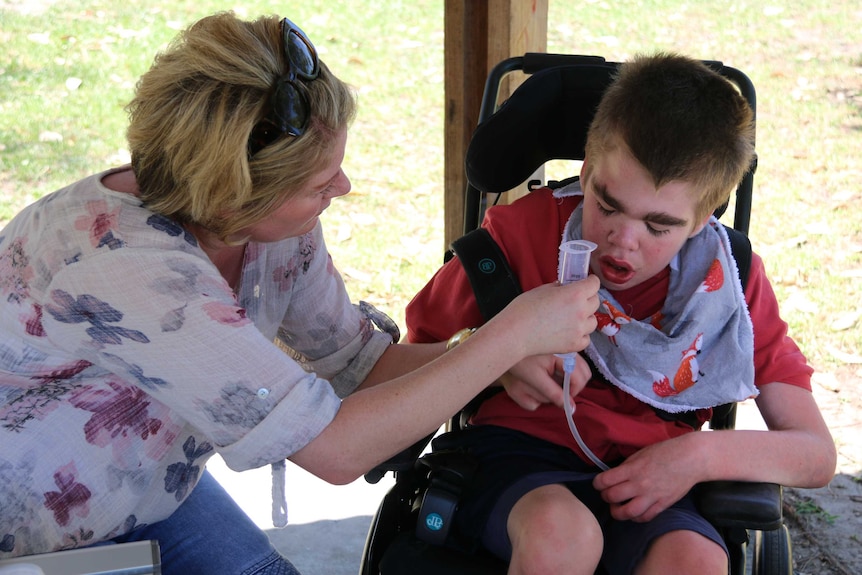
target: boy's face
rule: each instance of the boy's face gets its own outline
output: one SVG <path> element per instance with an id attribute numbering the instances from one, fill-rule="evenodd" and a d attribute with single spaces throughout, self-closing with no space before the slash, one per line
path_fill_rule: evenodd
<path id="1" fill-rule="evenodd" d="M 683 181 L 673 181 L 656 188 L 650 175 L 633 157 L 625 146 L 617 145 L 612 151 L 585 164 L 580 172 L 584 194 L 583 223 L 583 238 L 593 242 L 598 246 L 591 259 L 591 269 L 600 279 L 604 288 L 619 290 L 633 287 L 652 277 L 666 267 L 688 238 L 698 233 L 709 219 L 695 222 L 695 196 L 691 184 Z"/>

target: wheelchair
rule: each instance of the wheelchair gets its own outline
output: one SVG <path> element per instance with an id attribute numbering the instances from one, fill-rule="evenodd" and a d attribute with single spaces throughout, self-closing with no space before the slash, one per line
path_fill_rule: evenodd
<path id="1" fill-rule="evenodd" d="M 586 133 L 594 112 L 618 65 L 598 56 L 529 53 L 500 62 L 490 71 L 485 87 L 478 126 L 469 145 L 465 163 L 468 181 L 463 235 L 447 253 L 447 260 L 455 252 L 468 269 L 458 243 L 478 229 L 491 197 L 521 185 L 549 160 L 583 160 Z M 366 474 L 366 481 L 377 482 L 386 472 L 393 472 L 397 481 L 384 498 L 369 528 L 359 575 L 506 574 L 507 564 L 485 552 L 467 553 L 444 545 L 447 517 L 457 511 L 459 490 L 469 480 L 471 462 L 445 449 L 424 453 L 431 436 Z M 717 528 L 728 545 L 731 575 L 792 575 L 792 548 L 789 532 L 782 518 L 782 487 L 775 484 L 723 481 L 697 485 L 699 511 Z M 734 194 L 733 230 L 736 236 L 748 235 L 755 162 Z M 704 62 L 733 82 L 755 111 L 755 88 L 745 74 L 714 60 Z M 487 288 L 491 299 L 483 305 L 500 308 L 513 297 L 504 272 L 496 285 Z M 710 429 L 730 429 L 735 426 L 736 404 L 715 408 Z M 529 77 L 498 107 L 500 87 L 507 75 L 518 70 Z M 474 406 L 483 399 L 481 395 L 449 422 L 449 429 L 462 429 Z M 748 267 L 744 260 L 733 246 L 741 274 Z M 534 179 L 527 184 L 529 190 L 542 184 Z M 723 206 L 715 216 L 721 216 L 729 206 Z M 550 188 L 566 183 L 549 181 Z M 750 258 L 750 242 L 744 239 Z M 477 297 L 481 309 L 484 302 Z"/>

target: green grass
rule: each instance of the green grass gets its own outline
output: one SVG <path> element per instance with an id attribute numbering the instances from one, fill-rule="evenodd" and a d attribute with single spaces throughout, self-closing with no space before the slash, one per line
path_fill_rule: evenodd
<path id="1" fill-rule="evenodd" d="M 818 370 L 858 379 L 862 373 L 862 333 L 859 298 L 862 255 L 862 153 L 862 34 L 862 10 L 848 0 L 778 0 L 770 2 L 644 0 L 617 2 L 549 0 L 548 51 L 600 54 L 611 60 L 623 60 L 635 53 L 669 49 L 705 59 L 720 59 L 747 72 L 758 89 L 758 167 L 751 235 L 756 250 L 763 255 L 791 332 Z M 366 299 L 388 312 L 403 326 L 403 307 L 440 264 L 443 250 L 443 0 L 320 1 L 316 2 L 236 2 L 241 16 L 281 12 L 302 25 L 330 67 L 358 90 L 361 110 L 351 132 L 345 168 L 353 183 L 353 193 L 334 203 L 324 218 L 329 246 L 356 299 Z M 94 171 L 125 161 L 125 104 L 130 99 L 136 78 L 147 69 L 155 53 L 181 29 L 199 17 L 233 5 L 211 0 L 186 1 L 0 0 L 0 222 L 34 199 Z"/>
<path id="2" fill-rule="evenodd" d="M 812 501 L 806 500 L 801 500 L 796 507 L 796 512 L 802 515 L 806 515 L 818 517 L 830 525 L 834 524 L 835 520 L 839 517 L 829 513 Z"/>

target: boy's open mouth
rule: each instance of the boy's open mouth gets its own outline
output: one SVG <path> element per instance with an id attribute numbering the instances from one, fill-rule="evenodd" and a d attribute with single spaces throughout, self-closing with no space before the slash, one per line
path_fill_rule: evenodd
<path id="1" fill-rule="evenodd" d="M 599 259 L 599 263 L 603 277 L 608 282 L 616 284 L 625 284 L 634 276 L 634 272 L 630 266 L 625 262 L 608 256 L 604 256 Z"/>

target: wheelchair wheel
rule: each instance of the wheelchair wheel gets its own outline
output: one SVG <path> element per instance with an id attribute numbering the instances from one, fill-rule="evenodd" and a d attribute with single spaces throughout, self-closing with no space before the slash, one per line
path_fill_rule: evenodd
<path id="1" fill-rule="evenodd" d="M 752 575 L 793 575 L 792 556 L 792 546 L 789 531 L 786 525 L 781 525 L 778 529 L 767 531 L 756 531 L 755 536 L 754 563 L 753 564 Z"/>

